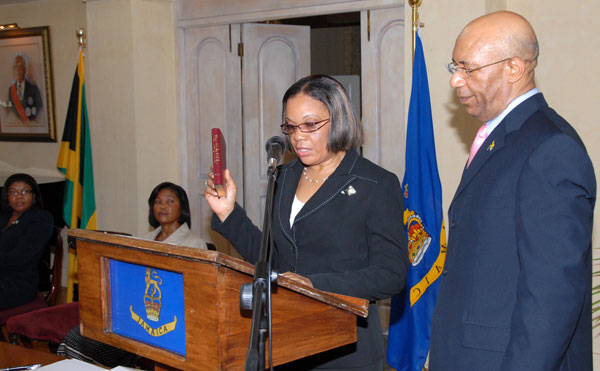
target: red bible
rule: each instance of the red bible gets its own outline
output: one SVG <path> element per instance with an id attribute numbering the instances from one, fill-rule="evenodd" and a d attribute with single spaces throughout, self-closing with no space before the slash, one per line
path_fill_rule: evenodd
<path id="1" fill-rule="evenodd" d="M 212 166 L 214 177 L 214 185 L 219 197 L 226 197 L 226 191 L 224 186 L 225 182 L 223 173 L 226 168 L 226 148 L 224 136 L 219 128 L 212 128 L 211 132 L 213 161 Z"/>

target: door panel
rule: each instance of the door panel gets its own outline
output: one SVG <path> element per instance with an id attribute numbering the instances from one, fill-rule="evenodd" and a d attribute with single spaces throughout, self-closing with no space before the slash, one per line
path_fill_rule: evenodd
<path id="1" fill-rule="evenodd" d="M 183 33 L 184 61 L 184 77 L 181 81 L 185 104 L 183 111 L 187 141 L 187 188 L 190 204 L 192 220 L 192 230 L 208 242 L 216 243 L 221 251 L 233 254 L 233 249 L 229 248 L 224 239 L 210 228 L 210 219 L 212 211 L 204 199 L 204 182 L 207 178 L 212 162 L 211 128 L 216 127 L 221 129 L 226 139 L 227 164 L 232 174 L 240 174 L 242 170 L 241 162 L 242 152 L 240 69 L 240 62 L 237 52 L 237 43 L 239 39 L 239 24 L 230 26 L 226 25 L 185 29 Z M 240 176 L 238 186 L 243 184 L 243 180 Z"/>
<path id="2" fill-rule="evenodd" d="M 265 143 L 271 136 L 280 135 L 281 113 L 281 101 L 287 88 L 300 78 L 310 74 L 310 27 L 298 26 L 263 24 L 242 24 L 242 38 L 244 46 L 243 69 L 243 108 L 244 164 L 244 206 L 249 217 L 257 226 L 262 227 L 267 181 L 267 162 L 265 148 Z"/>
<path id="3" fill-rule="evenodd" d="M 402 6 L 383 10 L 361 11 L 361 39 L 362 107 L 362 120 L 365 132 L 365 142 L 363 146 L 363 155 L 370 160 L 395 173 L 401 179 L 404 171 L 405 143 L 404 77 L 404 14 Z M 370 23 L 370 30 L 366 27 Z"/>

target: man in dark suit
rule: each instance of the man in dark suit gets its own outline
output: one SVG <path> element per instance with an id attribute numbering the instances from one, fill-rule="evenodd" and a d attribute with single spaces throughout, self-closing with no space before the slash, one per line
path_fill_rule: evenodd
<path id="1" fill-rule="evenodd" d="M 31 120 L 35 120 L 42 108 L 43 104 L 39 88 L 27 79 L 27 60 L 24 54 L 18 54 L 14 57 L 13 64 L 13 72 L 15 79 L 14 83 L 9 86 L 8 97 L 9 103 L 13 109 L 14 113 L 19 117 L 25 125 Z"/>
<path id="2" fill-rule="evenodd" d="M 534 84 L 534 70 L 537 64 L 538 44 L 534 31 L 526 19 L 512 12 L 496 12 L 481 17 L 468 24 L 457 38 L 448 70 L 453 74 L 450 83 L 467 112 L 484 124 L 478 133 L 480 148 L 475 145 L 449 210 L 449 237 L 446 262 L 432 324 L 430 363 L 430 371 L 499 370 L 592 370 L 591 277 L 592 252 L 591 247 L 592 222 L 596 191 L 594 170 L 581 140 L 573 128 L 548 105 Z"/>

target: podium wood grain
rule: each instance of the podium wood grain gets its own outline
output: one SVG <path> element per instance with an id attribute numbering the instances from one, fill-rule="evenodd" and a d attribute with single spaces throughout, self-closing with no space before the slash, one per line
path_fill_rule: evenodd
<path id="1" fill-rule="evenodd" d="M 253 282 L 253 266 L 236 258 L 214 251 L 201 250 L 134 238 L 82 230 L 70 230 L 67 235 L 75 242 L 78 256 L 81 334 L 85 336 L 132 352 L 173 368 L 189 370 L 243 370 L 248 345 L 251 323 L 251 312 L 242 312 L 239 307 L 239 293 L 241 284 Z M 111 320 L 110 289 L 108 269 L 110 259 L 181 273 L 184 281 L 186 344 L 186 357 L 111 332 Z M 272 296 L 273 358 L 274 365 L 282 364 L 356 341 L 356 316 L 366 317 L 368 305 L 366 300 L 328 293 L 301 285 L 281 276 Z"/>

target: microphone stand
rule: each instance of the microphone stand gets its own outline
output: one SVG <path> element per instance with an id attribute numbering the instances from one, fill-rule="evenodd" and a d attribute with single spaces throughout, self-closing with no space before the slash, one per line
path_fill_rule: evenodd
<path id="1" fill-rule="evenodd" d="M 269 349 L 270 368 L 273 368 L 271 357 L 272 342 L 270 338 L 271 330 L 271 284 L 277 282 L 277 273 L 272 271 L 272 258 L 271 217 L 275 182 L 278 170 L 274 159 L 270 159 L 269 163 L 265 213 L 263 222 L 262 237 L 258 260 L 255 265 L 254 279 L 252 285 L 252 294 L 248 292 L 250 288 L 249 284 L 242 285 L 240 296 L 240 306 L 244 309 L 252 309 L 252 321 L 249 345 L 246 357 L 245 371 L 265 371 L 265 348 L 267 335 L 269 335 Z M 251 308 L 249 306 L 249 300 L 252 300 Z"/>

